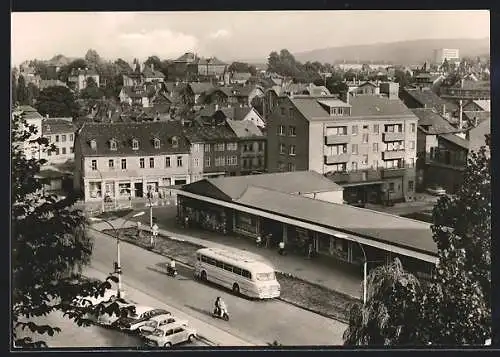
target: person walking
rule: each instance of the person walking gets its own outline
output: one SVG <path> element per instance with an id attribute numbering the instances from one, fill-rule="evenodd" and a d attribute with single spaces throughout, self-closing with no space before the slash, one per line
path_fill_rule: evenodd
<path id="1" fill-rule="evenodd" d="M 141 238 L 141 222 L 137 221 L 136 225 L 137 229 L 137 237 L 138 239 Z"/>
<path id="2" fill-rule="evenodd" d="M 158 227 L 156 223 L 155 223 L 152 228 L 151 240 L 150 242 L 151 248 L 154 248 L 155 246 L 156 238 L 158 234 Z"/>
<path id="3" fill-rule="evenodd" d="M 284 255 L 285 253 L 285 243 L 284 241 L 280 241 L 279 244 L 279 253 L 280 255 Z"/>

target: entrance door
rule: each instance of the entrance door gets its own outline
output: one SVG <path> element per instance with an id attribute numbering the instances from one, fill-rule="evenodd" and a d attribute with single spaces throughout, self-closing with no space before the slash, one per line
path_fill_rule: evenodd
<path id="1" fill-rule="evenodd" d="M 134 185 L 135 193 L 135 197 L 143 197 L 143 183 L 141 182 L 139 183 L 135 183 Z"/>

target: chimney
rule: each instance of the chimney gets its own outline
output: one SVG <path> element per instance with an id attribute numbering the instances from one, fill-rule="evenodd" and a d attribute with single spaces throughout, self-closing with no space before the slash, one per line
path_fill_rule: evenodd
<path id="1" fill-rule="evenodd" d="M 446 106 L 444 103 L 442 106 L 442 115 L 445 116 L 446 114 Z"/>
<path id="2" fill-rule="evenodd" d="M 152 62 L 150 65 L 151 70 L 154 71 L 154 65 Z"/>
<path id="3" fill-rule="evenodd" d="M 463 90 L 464 86 L 464 79 L 461 79 L 461 87 Z"/>

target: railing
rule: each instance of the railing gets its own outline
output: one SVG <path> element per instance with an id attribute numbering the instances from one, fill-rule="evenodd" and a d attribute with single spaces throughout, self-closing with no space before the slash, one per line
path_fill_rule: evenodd
<path id="1" fill-rule="evenodd" d="M 344 154 L 324 156 L 324 160 L 325 164 L 329 165 L 330 164 L 343 163 L 347 163 L 349 160 L 349 154 L 345 153 L 342 153 Z"/>
<path id="2" fill-rule="evenodd" d="M 383 135 L 383 140 L 384 142 L 399 141 L 403 141 L 405 137 L 405 133 L 403 132 L 384 132 Z"/>
<path id="3" fill-rule="evenodd" d="M 326 173 L 325 176 L 332 179 L 335 183 L 351 183 L 368 182 L 379 181 L 385 178 L 400 177 L 404 176 L 406 170 L 414 168 L 414 166 L 409 165 L 405 165 L 401 167 L 391 168 L 382 168 L 362 170 L 350 171 L 334 172 Z"/>
<path id="4" fill-rule="evenodd" d="M 325 138 L 325 144 L 328 145 L 345 144 L 350 143 L 350 139 L 351 137 L 347 135 L 326 135 Z"/>
<path id="5" fill-rule="evenodd" d="M 403 159 L 405 155 L 405 151 L 404 149 L 402 150 L 391 150 L 383 151 L 382 154 L 382 160 L 386 160 Z"/>

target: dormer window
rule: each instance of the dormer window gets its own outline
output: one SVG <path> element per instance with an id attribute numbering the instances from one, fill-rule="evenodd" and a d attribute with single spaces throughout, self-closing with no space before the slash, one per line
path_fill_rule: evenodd
<path id="1" fill-rule="evenodd" d="M 96 150 L 97 145 L 95 140 L 90 140 L 90 145 L 91 149 Z"/>
<path id="2" fill-rule="evenodd" d="M 178 139 L 177 137 L 173 137 L 172 140 L 172 146 L 173 148 L 177 148 L 178 146 Z"/>
<path id="3" fill-rule="evenodd" d="M 112 139 L 113 140 L 110 140 L 109 144 L 110 146 L 110 150 L 115 151 L 117 150 L 117 144 L 116 140 Z"/>
<path id="4" fill-rule="evenodd" d="M 154 141 L 154 147 L 155 149 L 159 149 L 160 147 L 160 140 L 157 138 L 155 138 Z"/>
<path id="5" fill-rule="evenodd" d="M 132 149 L 134 150 L 138 150 L 139 148 L 139 141 L 137 139 L 133 139 L 132 142 Z"/>

